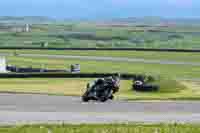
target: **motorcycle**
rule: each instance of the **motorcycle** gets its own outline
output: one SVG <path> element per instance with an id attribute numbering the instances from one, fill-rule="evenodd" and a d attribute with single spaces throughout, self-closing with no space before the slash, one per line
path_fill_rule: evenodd
<path id="1" fill-rule="evenodd" d="M 136 80 L 138 81 L 133 81 L 133 89 L 137 91 L 146 92 L 158 91 L 159 90 L 159 86 L 146 83 L 142 81 Z"/>
<path id="2" fill-rule="evenodd" d="M 114 99 L 114 98 L 113 94 L 118 91 L 119 87 L 119 82 L 114 80 L 112 80 L 108 81 L 102 79 L 98 80 L 93 84 L 87 84 L 86 91 L 83 95 L 82 97 L 82 101 L 87 102 L 90 100 L 94 100 L 104 102 L 110 99 Z"/>

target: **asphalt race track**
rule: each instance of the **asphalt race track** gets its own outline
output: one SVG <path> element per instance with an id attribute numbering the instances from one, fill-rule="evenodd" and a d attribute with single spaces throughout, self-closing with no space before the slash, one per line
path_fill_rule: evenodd
<path id="1" fill-rule="evenodd" d="M 17 56 L 32 57 L 39 57 L 52 58 L 56 58 L 73 59 L 90 60 L 102 61 L 106 61 L 123 62 L 134 62 L 150 64 L 164 64 L 181 65 L 185 65 L 200 66 L 200 63 L 188 62 L 175 61 L 169 60 L 162 60 L 146 59 L 136 58 L 114 57 L 106 57 L 90 56 L 78 56 L 62 55 L 48 55 L 42 54 L 38 55 L 34 54 L 21 54 Z"/>
<path id="2" fill-rule="evenodd" d="M 124 101 L 122 100 L 109 101 L 105 103 L 101 103 L 92 101 L 88 103 L 82 103 L 80 97 L 58 96 L 39 95 L 25 94 L 4 94 L 0 94 L 0 124 L 18 124 L 41 123 L 71 123 L 75 124 L 84 123 L 115 123 L 134 122 L 157 123 L 167 122 L 168 123 L 175 122 L 179 122 L 200 123 L 200 102 L 196 101 L 180 101 L 148 102 L 143 101 L 139 102 Z"/>
<path id="3" fill-rule="evenodd" d="M 200 63 L 196 62 L 187 62 L 181 61 L 165 60 L 150 59 L 134 58 L 118 57 L 108 57 L 92 56 L 80 56 L 64 55 L 57 55 L 41 54 L 19 54 L 16 56 L 23 57 L 39 57 L 46 58 L 65 59 L 76 59 L 87 60 L 104 61 L 122 62 L 135 62 L 139 63 L 154 64 L 163 64 L 180 65 L 185 65 L 196 66 L 200 66 Z M 1 53 L 0 56 L 11 56 L 14 54 L 9 54 Z"/>

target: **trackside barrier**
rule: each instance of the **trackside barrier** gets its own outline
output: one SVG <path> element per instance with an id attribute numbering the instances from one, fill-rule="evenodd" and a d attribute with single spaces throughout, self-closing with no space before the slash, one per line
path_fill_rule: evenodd
<path id="1" fill-rule="evenodd" d="M 0 74 L 0 78 L 97 78 L 108 77 L 113 75 L 116 73 L 65 73 L 61 72 L 63 73 L 2 73 Z M 143 75 L 141 74 L 134 74 L 122 73 L 121 75 L 121 79 L 134 79 L 139 75 Z"/>
<path id="2" fill-rule="evenodd" d="M 156 52 L 200 52 L 200 49 L 163 49 L 147 48 L 49 48 L 33 47 L 0 47 L 0 50 L 81 50 L 85 51 L 83 50 L 90 51 L 103 51 L 107 50 L 112 51 L 120 51 L 118 50 L 123 51 L 147 51 L 151 52 L 149 51 Z"/>

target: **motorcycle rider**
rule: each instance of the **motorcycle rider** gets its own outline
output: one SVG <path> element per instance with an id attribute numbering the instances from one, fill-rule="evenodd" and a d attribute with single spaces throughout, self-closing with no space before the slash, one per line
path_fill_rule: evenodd
<path id="1" fill-rule="evenodd" d="M 103 92 L 105 88 L 106 90 L 107 88 L 103 86 L 108 83 L 113 84 L 113 89 L 112 87 L 113 93 L 113 94 L 119 91 L 120 85 L 120 74 L 116 73 L 118 74 L 115 74 L 109 77 L 104 78 L 100 78 L 96 80 L 91 84 L 88 84 L 88 88 L 93 85 L 97 87 L 93 87 L 93 88 L 92 92 L 93 90 L 96 97 L 97 93 L 98 92 Z M 113 97 L 114 96 L 111 96 L 111 100 Z"/>
<path id="2" fill-rule="evenodd" d="M 113 76 L 103 79 L 106 81 L 104 82 L 109 82 L 113 83 L 113 93 L 115 93 L 119 91 L 120 85 L 120 74 L 116 73 L 118 74 L 114 74 Z"/>

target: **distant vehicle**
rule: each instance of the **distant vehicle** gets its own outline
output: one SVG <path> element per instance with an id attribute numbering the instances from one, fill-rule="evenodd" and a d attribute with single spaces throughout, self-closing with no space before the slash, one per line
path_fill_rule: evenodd
<path id="1" fill-rule="evenodd" d="M 102 79 L 98 79 L 91 84 L 89 83 L 87 84 L 86 91 L 83 95 L 82 97 L 82 101 L 87 102 L 90 100 L 94 100 L 104 102 L 110 99 L 114 99 L 114 98 L 113 94 L 119 91 L 120 77 L 115 75 L 115 76 L 110 77 Z"/>

